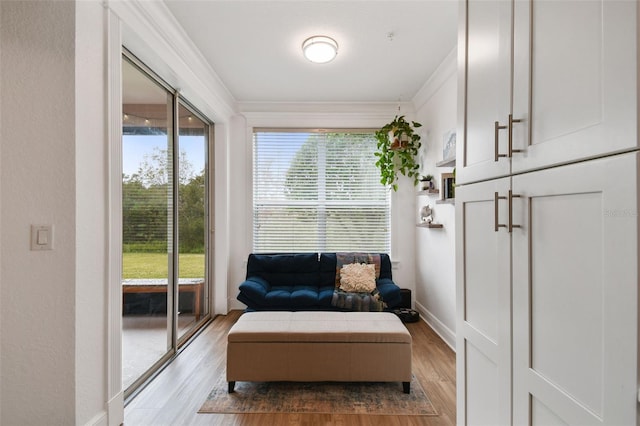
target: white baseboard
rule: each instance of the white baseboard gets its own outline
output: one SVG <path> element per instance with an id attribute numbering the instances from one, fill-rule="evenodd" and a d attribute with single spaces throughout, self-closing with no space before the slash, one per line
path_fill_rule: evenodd
<path id="1" fill-rule="evenodd" d="M 428 310 L 424 306 L 417 302 L 415 302 L 415 307 L 420 313 L 422 318 L 442 339 L 455 353 L 456 349 L 456 338 L 455 333 L 451 330 L 445 325 L 435 316 Z"/>

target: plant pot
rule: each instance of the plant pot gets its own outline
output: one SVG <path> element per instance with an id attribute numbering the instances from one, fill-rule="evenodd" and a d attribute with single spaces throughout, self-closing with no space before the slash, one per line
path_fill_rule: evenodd
<path id="1" fill-rule="evenodd" d="M 420 181 L 420 190 L 426 190 L 433 189 L 433 182 L 431 181 Z"/>

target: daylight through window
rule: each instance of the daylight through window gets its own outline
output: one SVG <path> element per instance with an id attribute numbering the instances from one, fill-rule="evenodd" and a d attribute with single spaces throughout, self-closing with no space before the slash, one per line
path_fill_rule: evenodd
<path id="1" fill-rule="evenodd" d="M 390 195 L 388 189 L 380 184 L 379 172 L 375 165 L 376 141 L 373 132 L 356 132 L 264 131 L 254 131 L 253 150 L 253 252 L 321 252 L 344 251 L 381 252 L 390 253 Z"/>

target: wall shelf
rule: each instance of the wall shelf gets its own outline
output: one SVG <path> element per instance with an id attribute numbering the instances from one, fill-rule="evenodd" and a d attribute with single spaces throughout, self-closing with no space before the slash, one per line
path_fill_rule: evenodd
<path id="1" fill-rule="evenodd" d="M 417 195 L 435 195 L 439 194 L 439 190 L 437 189 L 430 189 L 426 190 L 421 190 L 417 192 Z"/>
<path id="2" fill-rule="evenodd" d="M 421 224 L 417 224 L 416 227 L 427 228 L 443 228 L 443 224 L 435 223 L 419 223 Z"/>
<path id="3" fill-rule="evenodd" d="M 449 199 L 436 200 L 436 204 L 455 204 L 455 198 L 447 198 Z"/>
<path id="4" fill-rule="evenodd" d="M 451 167 L 455 166 L 456 162 L 456 160 L 454 157 L 453 159 L 443 160 L 436 163 L 436 167 Z"/>

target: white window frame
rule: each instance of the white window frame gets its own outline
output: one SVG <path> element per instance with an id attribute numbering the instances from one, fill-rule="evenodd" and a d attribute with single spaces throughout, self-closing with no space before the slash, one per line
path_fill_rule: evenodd
<path id="1" fill-rule="evenodd" d="M 254 251 L 254 222 L 253 218 L 254 210 L 254 195 L 253 191 L 254 167 L 253 161 L 254 139 L 254 134 L 258 132 L 268 132 L 297 133 L 301 132 L 316 133 L 374 133 L 376 129 L 368 128 L 345 128 L 327 129 L 293 128 L 289 127 L 279 128 L 260 127 L 250 128 L 249 126 L 248 153 L 251 159 L 249 170 L 251 176 L 250 185 L 252 189 L 248 198 L 249 214 L 249 220 L 250 224 L 249 228 L 250 237 L 248 242 L 250 251 Z M 381 185 L 381 190 L 388 191 L 387 196 L 387 239 L 386 248 L 382 248 L 378 251 L 390 253 L 394 245 L 392 217 L 393 213 L 393 208 L 392 195 L 389 190 Z M 334 200 L 327 203 L 325 199 L 324 202 L 319 202 L 299 201 L 300 205 L 321 206 L 336 206 L 340 205 L 355 206 L 359 205 L 368 206 L 372 205 L 372 201 L 361 201 L 343 202 Z M 316 251 L 328 251 L 321 247 L 317 247 Z M 357 248 L 352 249 L 357 250 Z"/>

